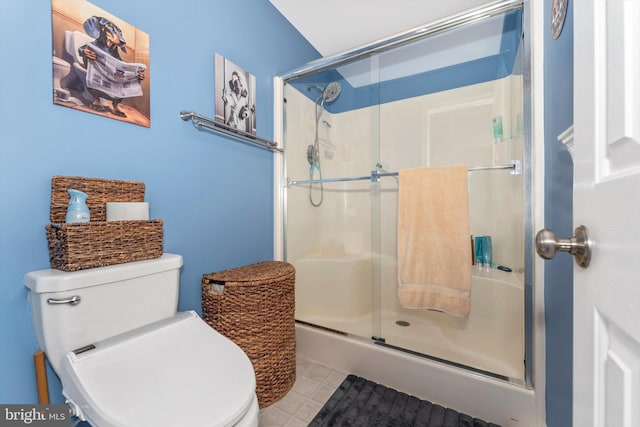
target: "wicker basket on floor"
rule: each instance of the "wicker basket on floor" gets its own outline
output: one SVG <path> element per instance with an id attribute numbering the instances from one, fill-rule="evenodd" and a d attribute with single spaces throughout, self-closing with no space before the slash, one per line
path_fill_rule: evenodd
<path id="1" fill-rule="evenodd" d="M 292 388 L 296 378 L 296 367 L 295 354 L 296 346 L 294 317 L 295 313 L 295 269 L 291 264 L 277 261 L 267 261 L 237 268 L 203 275 L 202 284 L 202 295 L 203 317 L 208 324 L 242 348 L 252 362 L 256 377 L 256 391 L 260 408 L 268 406 L 280 399 Z M 214 289 L 215 285 L 223 285 L 221 290 Z"/>

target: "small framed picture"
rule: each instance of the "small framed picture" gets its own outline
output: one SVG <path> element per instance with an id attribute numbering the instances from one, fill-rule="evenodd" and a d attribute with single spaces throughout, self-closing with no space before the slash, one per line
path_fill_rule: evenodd
<path id="1" fill-rule="evenodd" d="M 256 135 L 256 82 L 256 77 L 216 52 L 215 57 L 215 119 L 229 127 L 245 132 Z"/>

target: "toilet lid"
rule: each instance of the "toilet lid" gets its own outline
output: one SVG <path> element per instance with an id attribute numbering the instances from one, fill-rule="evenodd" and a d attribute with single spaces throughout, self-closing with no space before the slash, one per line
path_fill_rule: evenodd
<path id="1" fill-rule="evenodd" d="M 61 376 L 65 395 L 80 408 L 87 420 L 95 425 L 172 427 L 179 426 L 212 426 L 233 425 L 247 412 L 255 395 L 255 375 L 250 360 L 239 347 L 206 324 L 195 312 L 183 312 L 162 321 L 105 340 L 67 354 L 64 359 Z"/>

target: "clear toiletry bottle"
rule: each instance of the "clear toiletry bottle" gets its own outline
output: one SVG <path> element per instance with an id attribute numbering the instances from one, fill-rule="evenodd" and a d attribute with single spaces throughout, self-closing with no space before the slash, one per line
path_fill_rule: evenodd
<path id="1" fill-rule="evenodd" d="M 70 199 L 66 216 L 66 223 L 82 223 L 90 221 L 90 212 L 86 202 L 88 195 L 80 190 L 68 189 L 67 192 L 69 193 Z"/>

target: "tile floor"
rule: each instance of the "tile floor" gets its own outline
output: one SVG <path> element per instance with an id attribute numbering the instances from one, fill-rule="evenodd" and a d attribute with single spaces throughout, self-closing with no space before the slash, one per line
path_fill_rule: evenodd
<path id="1" fill-rule="evenodd" d="M 320 409 L 346 377 L 347 374 L 302 358 L 298 357 L 296 369 L 296 381 L 290 392 L 279 401 L 260 411 L 259 427 L 302 427 L 307 426 Z"/>

